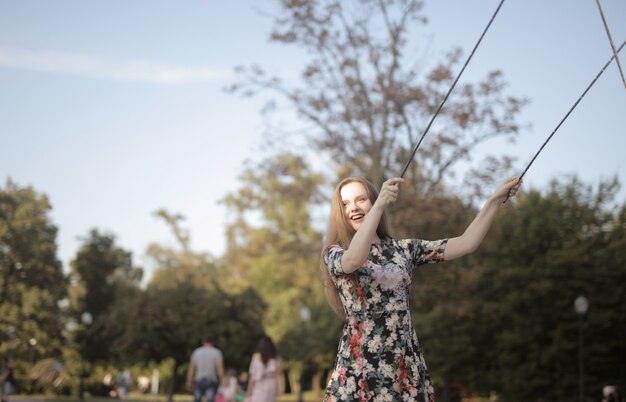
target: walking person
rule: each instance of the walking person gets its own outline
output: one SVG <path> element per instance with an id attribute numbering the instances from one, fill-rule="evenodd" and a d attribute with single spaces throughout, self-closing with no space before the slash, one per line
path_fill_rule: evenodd
<path id="1" fill-rule="evenodd" d="M 275 346 L 272 340 L 269 336 L 264 336 L 257 345 L 256 351 L 253 355 L 251 361 L 249 371 L 248 393 L 249 397 L 248 402 L 275 402 L 278 394 L 278 376 L 280 372 L 280 360 Z"/>
<path id="2" fill-rule="evenodd" d="M 224 372 L 222 352 L 214 346 L 213 338 L 208 336 L 203 339 L 203 345 L 195 349 L 191 356 L 187 373 L 187 381 L 186 385 L 188 390 L 194 394 L 194 402 L 201 402 L 203 397 L 206 396 L 206 402 L 213 402 L 214 400 L 221 380 L 224 376 Z M 194 384 L 194 372 L 195 374 L 195 387 Z"/>
<path id="3" fill-rule="evenodd" d="M 123 400 L 127 397 L 130 390 L 132 383 L 132 376 L 128 368 L 118 372 L 117 379 L 117 395 L 118 399 Z"/>
<path id="4" fill-rule="evenodd" d="M 460 237 L 431 241 L 416 239 L 395 239 L 391 237 L 385 214 L 386 208 L 397 200 L 403 178 L 393 178 L 384 182 L 379 193 L 373 185 L 363 178 L 347 178 L 338 184 L 333 195 L 328 233 L 322 253 L 320 268 L 323 276 L 326 296 L 331 306 L 345 321 L 337 355 L 336 365 L 328 383 L 324 401 L 415 401 L 434 402 L 434 391 L 416 334 L 412 326 L 409 309 L 409 297 L 412 269 L 422 264 L 448 261 L 473 252 L 482 241 L 505 199 L 516 194 L 521 183 L 517 177 L 511 177 L 493 193 L 477 216 Z"/>

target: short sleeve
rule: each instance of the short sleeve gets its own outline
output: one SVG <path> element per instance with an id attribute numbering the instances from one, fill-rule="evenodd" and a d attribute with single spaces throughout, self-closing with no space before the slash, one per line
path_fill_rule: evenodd
<path id="1" fill-rule="evenodd" d="M 344 249 L 337 245 L 334 245 L 327 248 L 324 252 L 323 256 L 325 264 L 326 264 L 331 277 L 337 277 L 345 275 L 345 273 L 343 270 L 341 262 L 343 254 L 346 253 Z"/>
<path id="2" fill-rule="evenodd" d="M 430 263 L 444 262 L 444 253 L 448 239 L 444 239 L 431 241 L 416 239 L 411 240 L 412 252 L 413 266 L 417 266 Z"/>

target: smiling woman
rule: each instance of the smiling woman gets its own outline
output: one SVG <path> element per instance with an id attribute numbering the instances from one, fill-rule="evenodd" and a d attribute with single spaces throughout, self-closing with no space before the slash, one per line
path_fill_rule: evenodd
<path id="1" fill-rule="evenodd" d="M 341 189 L 341 197 L 345 213 L 349 218 L 352 226 L 355 231 L 357 230 L 372 206 L 373 205 L 366 187 L 361 182 L 353 181 L 345 184 Z"/>
<path id="2" fill-rule="evenodd" d="M 384 183 L 379 193 L 371 183 L 361 178 L 349 178 L 340 182 L 333 195 L 329 228 L 320 266 L 324 281 L 326 295 L 330 305 L 345 321 L 335 367 L 327 387 L 325 401 L 408 400 L 435 401 L 434 391 L 416 334 L 412 326 L 409 309 L 409 293 L 413 268 L 422 264 L 440 262 L 459 257 L 475 250 L 484 237 L 504 199 L 517 193 L 520 183 L 519 178 L 513 177 L 507 180 L 489 199 L 479 214 L 462 235 L 454 238 L 431 241 L 416 239 L 392 239 L 385 216 L 385 209 L 397 200 L 403 178 L 391 178 Z"/>

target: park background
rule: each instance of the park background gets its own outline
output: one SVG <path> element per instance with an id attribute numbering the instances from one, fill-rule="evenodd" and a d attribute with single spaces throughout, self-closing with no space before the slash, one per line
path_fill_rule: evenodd
<path id="1" fill-rule="evenodd" d="M 14 355 L 26 389 L 75 394 L 80 372 L 88 373 L 87 388 L 95 395 L 105 370 L 129 366 L 136 372 L 183 372 L 190 352 L 207 328 L 219 338 L 229 366 L 244 370 L 260 333 L 267 332 L 277 341 L 293 386 L 303 371 L 306 388 L 318 388 L 332 363 L 341 325 L 323 301 L 317 269 L 331 190 L 339 177 L 358 173 L 377 183 L 399 173 L 411 149 L 499 2 L 426 2 L 402 30 L 396 53 L 377 2 L 341 2 L 344 22 L 332 8 L 333 18 L 314 26 L 303 2 L 140 2 L 114 3 L 0 1 L 0 174 L 3 178 L 1 240 L 2 288 L 1 355 Z M 626 175 L 623 159 L 626 98 L 616 66 L 612 64 L 589 92 L 530 170 L 519 199 L 508 204 L 478 254 L 444 266 L 420 269 L 415 276 L 413 320 L 444 401 L 463 391 L 486 397 L 493 391 L 504 400 L 572 399 L 579 393 L 579 331 L 584 328 L 585 394 L 596 399 L 603 384 L 626 384 L 625 310 L 620 284 L 624 282 L 624 193 L 619 184 Z M 498 182 L 521 169 L 610 56 L 611 50 L 595 2 L 506 2 L 409 169 L 401 201 L 391 210 L 397 236 L 436 238 L 459 234 Z M 27 374 L 43 358 L 62 362 L 68 378 L 56 388 Z M 619 47 L 625 36 L 626 5 L 619 1 L 604 1 L 606 20 Z M 591 301 L 587 315 L 578 316 L 572 301 L 582 294 Z M 414 2 L 389 2 L 389 19 L 399 21 L 398 5 Z M 354 21 L 369 14 L 374 19 L 365 32 Z M 303 307 L 311 314 L 302 322 Z"/>

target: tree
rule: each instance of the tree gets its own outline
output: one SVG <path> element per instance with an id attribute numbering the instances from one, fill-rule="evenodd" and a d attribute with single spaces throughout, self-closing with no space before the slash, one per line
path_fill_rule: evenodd
<path id="1" fill-rule="evenodd" d="M 228 246 L 224 262 L 229 270 L 258 290 L 268 306 L 263 322 L 268 333 L 278 343 L 291 379 L 291 386 L 297 386 L 302 368 L 301 361 L 316 362 L 315 372 L 326 370 L 333 362 L 332 355 L 336 349 L 336 342 L 339 337 L 340 322 L 328 308 L 319 308 L 325 304 L 318 269 L 322 241 L 320 233 L 312 227 L 312 212 L 322 200 L 321 192 L 322 176 L 312 171 L 302 157 L 291 154 L 279 154 L 246 169 L 240 176 L 241 188 L 224 198 L 224 203 L 235 214 L 227 229 Z M 307 307 L 316 313 L 313 319 L 316 323 L 328 323 L 331 327 L 302 323 L 299 314 L 301 307 Z M 315 343 L 307 341 L 304 347 L 301 330 L 305 324 L 307 329 L 307 339 L 315 339 Z M 328 341 L 329 336 L 334 339 L 331 346 Z"/>
<path id="2" fill-rule="evenodd" d="M 240 177 L 241 187 L 237 192 L 226 197 L 223 202 L 235 213 L 235 219 L 227 227 L 228 243 L 226 264 L 248 280 L 268 302 L 268 310 L 265 322 L 270 335 L 276 339 L 280 339 L 291 320 L 298 316 L 298 311 L 317 289 L 317 268 L 322 236 L 311 227 L 311 206 L 316 205 L 322 197 L 318 190 L 322 177 L 310 171 L 301 157 L 283 154 L 262 162 L 246 170 Z M 257 224 L 250 224 L 250 216 L 255 216 Z"/>
<path id="3" fill-rule="evenodd" d="M 133 266 L 131 253 L 115 245 L 115 237 L 110 234 L 102 234 L 96 229 L 92 229 L 80 248 L 71 264 L 73 274 L 76 279 L 75 285 L 71 290 L 72 302 L 75 320 L 80 325 L 76 333 L 76 339 L 81 357 L 90 362 L 111 360 L 111 353 L 110 344 L 119 332 L 118 322 L 110 319 L 111 307 L 127 288 L 137 288 L 141 280 L 143 271 L 139 268 Z"/>
<path id="4" fill-rule="evenodd" d="M 190 234 L 182 225 L 184 219 L 183 215 L 171 213 L 164 209 L 154 212 L 155 217 L 162 218 L 169 227 L 177 242 L 177 247 L 166 247 L 154 243 L 149 245 L 147 252 L 148 256 L 157 264 L 157 269 L 151 280 L 152 286 L 165 287 L 171 287 L 177 285 L 192 284 L 196 286 L 214 289 L 220 286 L 215 276 L 219 274 L 220 268 L 214 258 L 207 253 L 190 250 Z"/>
<path id="5" fill-rule="evenodd" d="M 272 42 L 295 46 L 305 50 L 310 59 L 302 71 L 300 84 L 296 85 L 267 73 L 262 67 L 238 68 L 243 78 L 229 88 L 232 92 L 248 96 L 261 92 L 275 94 L 288 103 L 307 126 L 303 133 L 313 152 L 322 154 L 335 164 L 339 178 L 355 174 L 369 178 L 376 185 L 380 185 L 384 178 L 399 174 L 419 136 L 451 85 L 462 55 L 460 50 L 454 49 L 441 61 L 427 70 L 425 61 L 410 62 L 416 58 L 412 51 L 416 28 L 427 21 L 421 11 L 424 2 L 417 0 L 370 0 L 350 1 L 326 0 L 313 2 L 303 1 L 282 1 L 271 37 Z M 403 186 L 413 186 L 416 193 L 432 195 L 445 189 L 445 179 L 453 176 L 455 163 L 470 159 L 474 149 L 486 141 L 498 137 L 514 140 L 521 128 L 516 119 L 526 100 L 504 95 L 505 84 L 501 71 L 491 71 L 481 82 L 459 86 L 443 110 L 407 175 L 413 179 Z M 495 168 L 508 165 L 511 161 L 505 157 L 487 157 L 482 165 L 471 172 L 472 189 L 480 190 L 476 183 L 491 178 Z M 272 99 L 266 109 L 271 111 Z"/>
<path id="6" fill-rule="evenodd" d="M 302 373 L 307 378 L 311 375 L 311 387 L 315 395 L 319 395 L 322 386 L 326 384 L 324 374 L 328 374 L 335 362 L 338 341 L 341 333 L 342 323 L 334 313 L 330 312 L 324 296 L 319 293 L 316 298 L 308 301 L 307 306 L 310 312 L 310 318 L 304 322 L 296 317 L 292 318 L 278 345 L 282 357 L 286 364 L 293 393 L 296 386 L 305 386 L 306 384 L 298 384 Z"/>
<path id="7" fill-rule="evenodd" d="M 178 382 L 194 348 L 200 346 L 202 337 L 209 333 L 214 337 L 217 347 L 222 350 L 226 367 L 242 370 L 247 368 L 256 343 L 263 333 L 261 320 L 264 304 L 258 295 L 252 290 L 226 297 L 215 292 L 188 284 L 166 288 L 151 286 L 138 298 L 133 306 L 116 310 L 126 324 L 124 331 L 112 346 L 124 352 L 128 359 L 160 362 L 171 358 L 174 362 L 171 379 L 168 389 L 168 400 L 172 401 Z"/>
<path id="8" fill-rule="evenodd" d="M 49 217 L 51 206 L 47 196 L 37 193 L 32 187 L 20 187 L 8 178 L 5 188 L 0 190 L 0 354 L 10 354 L 16 358 L 33 362 L 35 358 L 44 355 L 59 355 L 63 341 L 59 302 L 66 297 L 66 279 L 62 271 L 62 266 L 56 255 L 56 239 L 57 229 Z"/>
<path id="9" fill-rule="evenodd" d="M 172 401 L 178 378 L 194 348 L 198 347 L 203 336 L 210 334 L 214 337 L 217 346 L 222 350 L 226 367 L 246 369 L 257 342 L 264 332 L 261 318 L 265 310 L 265 303 L 254 289 L 246 287 L 227 292 L 219 279 L 223 268 L 206 253 L 193 251 L 189 246 L 190 234 L 181 224 L 185 219 L 180 215 L 159 209 L 155 214 L 166 221 L 178 242 L 177 247 L 166 247 L 156 244 L 149 245 L 148 253 L 157 264 L 157 269 L 146 290 L 132 308 L 122 311 L 115 309 L 123 321 L 128 324 L 115 347 L 126 352 L 129 357 L 160 362 L 166 359 L 173 359 L 174 365 L 168 392 L 168 400 Z"/>
<path id="10" fill-rule="evenodd" d="M 480 255 L 484 265 L 477 280 L 474 294 L 476 299 L 473 322 L 468 332 L 472 334 L 474 376 L 471 380 L 474 387 L 485 393 L 495 389 L 508 401 L 567 400 L 574 398 L 578 383 L 578 319 L 573 307 L 574 300 L 581 294 L 589 298 L 591 306 L 584 324 L 586 351 L 586 388 L 590 395 L 599 395 L 603 385 L 610 381 L 622 386 L 626 383 L 624 357 L 626 353 L 623 334 L 626 330 L 626 297 L 618 284 L 626 281 L 626 269 L 624 263 L 624 205 L 618 211 L 612 205 L 618 185 L 616 181 L 601 182 L 595 190 L 575 179 L 563 184 L 556 181 L 545 195 L 531 190 L 521 197 L 514 208 L 509 208 L 495 224 Z"/>

